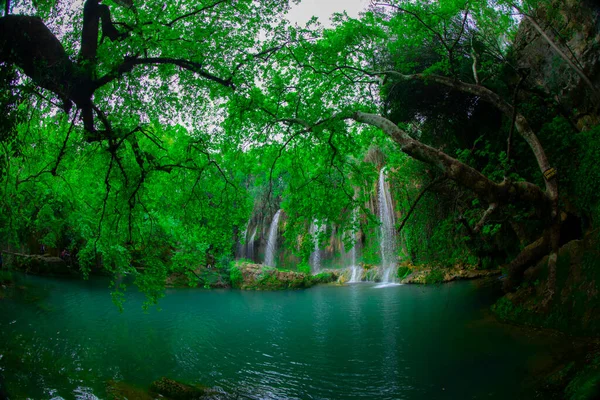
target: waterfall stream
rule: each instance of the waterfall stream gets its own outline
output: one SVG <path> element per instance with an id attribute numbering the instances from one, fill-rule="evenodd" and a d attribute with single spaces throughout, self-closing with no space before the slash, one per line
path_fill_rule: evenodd
<path id="1" fill-rule="evenodd" d="M 379 218 L 381 223 L 380 232 L 381 235 L 380 240 L 381 266 L 383 274 L 382 279 L 382 283 L 390 283 L 394 282 L 393 274 L 396 264 L 396 242 L 395 219 L 392 199 L 391 197 L 389 184 L 386 180 L 385 167 L 380 170 L 378 186 L 379 210 Z"/>
<path id="2" fill-rule="evenodd" d="M 267 245 L 265 253 L 265 259 L 264 264 L 270 266 L 275 267 L 275 260 L 277 241 L 278 231 L 278 227 L 281 210 L 278 210 L 274 216 L 270 225 L 268 238 Z"/>
<path id="3" fill-rule="evenodd" d="M 246 255 L 250 260 L 254 261 L 254 246 L 256 234 L 258 229 L 258 226 L 259 225 L 255 226 L 254 230 L 249 240 L 246 245 L 247 249 Z"/>
<path id="4" fill-rule="evenodd" d="M 351 233 L 352 240 L 353 246 L 350 253 L 351 255 L 351 277 L 348 283 L 356 283 L 361 281 L 362 276 L 362 268 L 358 265 L 357 258 L 357 247 L 358 247 L 356 230 L 354 228 Z M 355 209 L 353 213 L 353 223 L 355 226 L 358 218 L 358 210 Z"/>
<path id="5" fill-rule="evenodd" d="M 314 274 L 319 273 L 321 269 L 321 253 L 319 247 L 319 234 L 326 229 L 326 225 L 318 226 L 318 221 L 315 219 L 311 224 L 309 231 L 312 236 L 314 241 L 314 249 L 310 256 L 309 261 L 311 268 L 311 272 Z"/>
<path id="6" fill-rule="evenodd" d="M 250 219 L 247 224 L 242 237 L 238 242 L 238 247 L 237 254 L 238 258 L 245 258 L 247 255 L 247 246 L 248 230 L 250 226 Z"/>

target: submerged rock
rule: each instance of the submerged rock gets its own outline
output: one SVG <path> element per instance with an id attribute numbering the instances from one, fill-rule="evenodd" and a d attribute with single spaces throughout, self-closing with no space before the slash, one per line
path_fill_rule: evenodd
<path id="1" fill-rule="evenodd" d="M 111 380 L 106 383 L 106 392 L 109 400 L 154 400 L 158 399 L 171 400 L 219 399 L 224 397 L 224 393 L 216 392 L 209 388 L 198 385 L 191 385 L 176 381 L 170 378 L 162 377 L 152 383 L 149 390 L 145 390 L 124 382 L 119 382 Z"/>
<path id="2" fill-rule="evenodd" d="M 209 389 L 204 387 L 186 384 L 164 377 L 163 377 L 153 382 L 150 388 L 151 393 L 155 393 L 171 400 L 187 400 L 204 399 L 211 396 L 214 393 Z"/>
<path id="3" fill-rule="evenodd" d="M 150 395 L 146 390 L 136 387 L 124 382 L 119 382 L 111 380 L 106 383 L 106 392 L 109 400 L 152 400 L 156 398 Z"/>

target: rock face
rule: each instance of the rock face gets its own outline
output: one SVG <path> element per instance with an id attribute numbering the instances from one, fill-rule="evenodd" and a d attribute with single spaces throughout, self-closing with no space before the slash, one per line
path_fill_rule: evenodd
<path id="1" fill-rule="evenodd" d="M 530 87 L 538 87 L 558 101 L 566 112 L 575 114 L 574 122 L 580 130 L 584 130 L 600 122 L 597 108 L 599 99 L 595 98 L 588 84 L 558 54 L 542 36 L 529 20 L 524 18 L 516 38 L 514 47 L 518 67 L 529 72 L 528 83 Z M 591 1 L 569 0 L 556 0 L 548 7 L 540 5 L 532 17 L 544 31 L 571 60 L 580 67 L 598 91 L 600 87 L 600 53 L 597 48 L 600 44 L 600 8 Z"/>
<path id="2" fill-rule="evenodd" d="M 278 269 L 258 264 L 243 262 L 231 268 L 230 277 L 233 287 L 252 290 L 275 290 L 305 288 L 310 287 L 318 283 L 326 283 L 336 281 L 338 276 L 332 272 L 326 272 L 313 276 L 298 272 Z"/>
<path id="3" fill-rule="evenodd" d="M 449 282 L 457 280 L 466 280 L 483 278 L 497 276 L 501 274 L 501 270 L 471 270 L 456 268 L 452 268 L 450 269 L 424 269 L 412 273 L 405 278 L 401 280 L 401 283 L 406 284 L 425 284 Z"/>
<path id="4" fill-rule="evenodd" d="M 42 255 L 32 255 L 14 253 L 5 255 L 6 264 L 10 264 L 23 272 L 42 275 L 73 275 L 78 273 L 77 269 L 73 267 L 60 258 Z M 9 258 L 11 259 L 9 263 Z"/>

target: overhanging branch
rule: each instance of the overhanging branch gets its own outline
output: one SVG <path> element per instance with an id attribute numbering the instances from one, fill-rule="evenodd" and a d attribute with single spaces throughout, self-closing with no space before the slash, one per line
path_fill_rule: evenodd
<path id="1" fill-rule="evenodd" d="M 223 86 L 235 89 L 231 78 L 223 79 L 205 70 L 201 64 L 193 61 L 183 59 L 160 57 L 147 57 L 143 58 L 127 57 L 118 67 L 104 76 L 94 82 L 95 90 L 109 83 L 127 73 L 131 72 L 135 66 L 142 65 L 174 65 L 197 74 L 209 80 L 217 83 Z"/>

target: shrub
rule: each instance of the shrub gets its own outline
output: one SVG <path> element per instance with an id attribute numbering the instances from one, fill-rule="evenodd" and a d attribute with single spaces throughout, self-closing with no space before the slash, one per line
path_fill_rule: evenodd
<path id="1" fill-rule="evenodd" d="M 444 280 L 444 273 L 441 269 L 437 268 L 433 268 L 427 275 L 425 278 L 425 283 L 428 284 L 438 284 L 443 282 Z"/>
<path id="2" fill-rule="evenodd" d="M 238 289 L 241 285 L 243 278 L 241 271 L 237 266 L 232 266 L 230 269 L 230 279 L 232 286 L 233 287 L 237 287 Z"/>
<path id="3" fill-rule="evenodd" d="M 405 266 L 402 266 L 398 268 L 397 272 L 397 276 L 399 280 L 402 280 L 408 276 L 412 271 L 409 267 Z"/>
<path id="4" fill-rule="evenodd" d="M 302 261 L 297 267 L 298 272 L 306 274 L 310 274 L 311 272 L 311 267 L 306 261 Z"/>
<path id="5" fill-rule="evenodd" d="M 314 283 L 329 283 L 334 281 L 335 277 L 333 273 L 329 272 L 321 272 L 321 273 L 314 275 L 313 278 Z"/>

